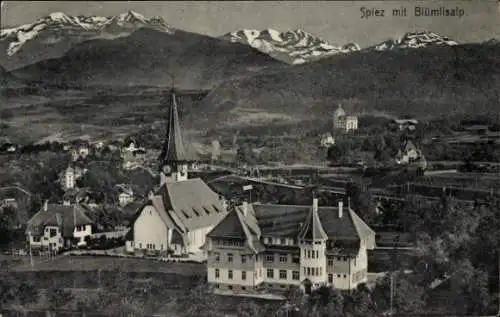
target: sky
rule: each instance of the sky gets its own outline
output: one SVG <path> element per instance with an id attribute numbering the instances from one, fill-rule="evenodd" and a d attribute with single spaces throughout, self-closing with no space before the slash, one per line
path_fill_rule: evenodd
<path id="1" fill-rule="evenodd" d="M 112 16 L 131 10 L 141 13 L 147 17 L 160 16 L 171 26 L 185 30 L 215 36 L 241 29 L 261 29 L 272 28 L 281 31 L 293 30 L 299 28 L 321 37 L 333 44 L 357 43 L 362 46 L 372 45 L 390 38 L 398 37 L 409 31 L 429 30 L 451 38 L 459 42 L 477 42 L 493 38 L 500 38 L 500 0 L 459 1 L 447 0 L 407 1 L 220 1 L 108 1 L 2 1 L 0 24 L 2 28 L 31 23 L 37 19 L 53 12 L 63 12 L 69 15 L 89 15 Z M 460 9 L 465 14 L 461 17 L 416 17 L 414 11 L 416 6 L 434 8 Z M 361 8 L 384 10 L 384 16 L 373 16 L 369 18 L 361 18 Z M 406 6 L 407 17 L 392 17 L 392 10 Z"/>

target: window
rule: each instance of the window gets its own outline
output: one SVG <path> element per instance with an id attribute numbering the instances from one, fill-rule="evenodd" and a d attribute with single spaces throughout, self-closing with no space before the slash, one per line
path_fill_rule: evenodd
<path id="1" fill-rule="evenodd" d="M 241 274 L 241 278 L 242 280 L 246 280 L 246 271 L 242 271 Z"/>
<path id="2" fill-rule="evenodd" d="M 232 290 L 233 288 L 232 284 L 231 286 L 230 284 L 228 287 L 229 290 Z"/>
<path id="3" fill-rule="evenodd" d="M 57 235 L 57 229 L 50 229 L 50 237 L 58 236 Z"/>
<path id="4" fill-rule="evenodd" d="M 333 274 L 328 274 L 328 283 L 331 283 L 329 284 L 333 283 Z"/>
<path id="5" fill-rule="evenodd" d="M 319 252 L 320 251 L 316 250 L 316 258 L 319 258 Z"/>
<path id="6" fill-rule="evenodd" d="M 217 251 L 214 255 L 215 255 L 215 262 L 220 262 L 220 255 Z"/>
<path id="7" fill-rule="evenodd" d="M 320 267 L 319 270 L 319 275 L 322 275 L 322 267 Z"/>
<path id="8" fill-rule="evenodd" d="M 230 253 L 228 255 L 228 262 L 231 263 L 233 262 L 233 255 L 234 254 Z"/>
<path id="9" fill-rule="evenodd" d="M 280 263 L 287 263 L 287 255 L 280 255 Z"/>
<path id="10" fill-rule="evenodd" d="M 232 280 L 233 278 L 233 271 L 232 270 L 228 270 L 228 279 Z"/>
<path id="11" fill-rule="evenodd" d="M 242 290 L 246 290 L 246 287 L 242 286 L 244 287 L 241 287 Z"/>
<path id="12" fill-rule="evenodd" d="M 274 255 L 266 255 L 266 261 L 269 262 L 274 262 Z"/>
<path id="13" fill-rule="evenodd" d="M 311 274 L 311 268 L 309 267 L 307 267 L 307 275 L 310 276 Z"/>
<path id="14" fill-rule="evenodd" d="M 344 262 L 347 261 L 347 257 L 344 256 L 343 259 Z"/>
<path id="15" fill-rule="evenodd" d="M 279 278 L 282 279 L 287 279 L 287 271 L 285 270 L 280 270 L 279 273 Z"/>
<path id="16" fill-rule="evenodd" d="M 246 263 L 246 256 L 245 255 L 241 255 L 241 263 Z"/>
<path id="17" fill-rule="evenodd" d="M 286 245 L 286 239 L 285 238 L 281 238 L 280 240 L 281 242 L 280 243 L 284 245 Z"/>
<path id="18" fill-rule="evenodd" d="M 319 273 L 319 269 L 317 266 L 315 269 L 315 275 L 317 276 L 321 275 Z"/>
<path id="19" fill-rule="evenodd" d="M 298 264 L 299 262 L 300 264 L 300 257 L 297 255 L 293 255 L 292 258 L 292 263 Z"/>
<path id="20" fill-rule="evenodd" d="M 142 249 L 142 243 L 139 243 L 139 249 Z"/>
<path id="21" fill-rule="evenodd" d="M 34 243 L 35 242 L 40 242 L 41 241 L 41 237 L 39 236 L 34 236 L 32 238 Z"/>
<path id="22" fill-rule="evenodd" d="M 274 278 L 274 270 L 272 269 L 267 269 L 267 278 Z"/>
<path id="23" fill-rule="evenodd" d="M 341 257 L 337 257 L 337 261 L 341 261 Z"/>
<path id="24" fill-rule="evenodd" d="M 340 278 L 342 276 L 339 274 L 337 274 L 337 278 Z"/>
<path id="25" fill-rule="evenodd" d="M 342 276 L 345 278 L 347 278 L 347 275 L 345 274 Z"/>
<path id="26" fill-rule="evenodd" d="M 293 271 L 292 274 L 292 279 L 294 280 L 298 280 L 300 279 L 300 275 L 299 271 Z"/>
<path id="27" fill-rule="evenodd" d="M 219 269 L 215 269 L 215 278 L 219 278 L 220 277 L 220 273 Z"/>
<path id="28" fill-rule="evenodd" d="M 333 258 L 328 258 L 328 266 L 332 267 L 333 265 L 334 267 L 334 262 Z"/>
<path id="29" fill-rule="evenodd" d="M 314 259 L 315 258 L 315 254 L 316 254 L 314 250 L 312 252 L 312 258 Z"/>
<path id="30" fill-rule="evenodd" d="M 307 258 L 311 258 L 311 254 L 310 250 L 307 250 Z"/>
<path id="31" fill-rule="evenodd" d="M 219 286 L 221 285 L 217 284 L 214 286 L 218 289 L 221 287 Z"/>

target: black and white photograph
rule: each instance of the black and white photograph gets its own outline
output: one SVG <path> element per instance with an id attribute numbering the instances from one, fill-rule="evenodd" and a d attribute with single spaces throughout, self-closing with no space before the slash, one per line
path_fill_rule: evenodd
<path id="1" fill-rule="evenodd" d="M 383 317 L 500 316 L 500 0 L 410 0 L 330 1 L 0 1 L 0 317 Z"/>

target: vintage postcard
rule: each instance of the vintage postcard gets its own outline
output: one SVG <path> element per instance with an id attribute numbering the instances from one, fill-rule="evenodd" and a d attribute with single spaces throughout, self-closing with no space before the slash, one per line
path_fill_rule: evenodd
<path id="1" fill-rule="evenodd" d="M 500 316 L 500 0 L 437 0 L 395 1 L 1 1 L 0 30 L 0 316 L 271 317 Z"/>

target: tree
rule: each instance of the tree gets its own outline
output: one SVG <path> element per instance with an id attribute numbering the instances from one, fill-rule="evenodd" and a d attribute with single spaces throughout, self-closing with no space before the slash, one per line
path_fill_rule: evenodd
<path id="1" fill-rule="evenodd" d="M 403 272 L 392 272 L 380 280 L 376 285 L 373 291 L 373 296 L 378 312 L 385 312 L 390 309 L 391 287 L 391 279 L 390 274 L 393 275 L 393 288 L 392 295 L 393 311 L 397 313 L 416 313 L 420 311 L 423 306 L 424 302 L 423 300 L 424 290 L 417 282 L 419 276 L 412 276 Z"/>
<path id="2" fill-rule="evenodd" d="M 211 317 L 218 317 L 221 315 L 217 300 L 211 289 L 207 283 L 202 281 L 189 291 L 182 304 L 182 309 L 185 313 L 185 317 L 196 317 L 200 316 Z M 193 305 L 194 302 L 197 305 Z"/>
<path id="3" fill-rule="evenodd" d="M 236 313 L 238 317 L 264 317 L 265 315 L 265 308 L 262 306 L 257 304 L 253 301 L 243 301 L 238 305 L 236 309 Z"/>

